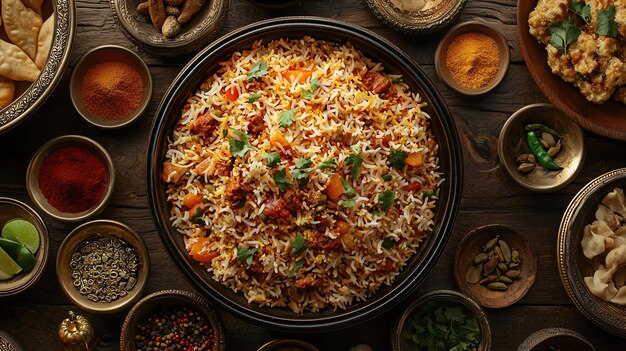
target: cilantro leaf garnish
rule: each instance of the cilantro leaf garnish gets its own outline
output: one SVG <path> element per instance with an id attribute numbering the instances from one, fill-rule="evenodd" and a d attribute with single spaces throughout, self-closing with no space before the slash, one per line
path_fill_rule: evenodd
<path id="1" fill-rule="evenodd" d="M 378 203 L 379 207 L 383 212 L 387 212 L 392 205 L 395 198 L 395 194 L 393 191 L 389 190 L 384 190 L 386 191 L 381 192 L 378 197 Z"/>
<path id="2" fill-rule="evenodd" d="M 249 72 L 247 76 L 247 80 L 249 81 L 255 78 L 258 78 L 266 74 L 267 74 L 268 65 L 267 62 L 261 61 L 257 62 L 255 62 L 251 67 Z"/>
<path id="3" fill-rule="evenodd" d="M 281 169 L 276 171 L 275 171 L 273 175 L 273 179 L 277 187 L 282 191 L 289 189 L 292 185 L 287 181 L 286 176 L 286 171 L 285 169 Z"/>
<path id="4" fill-rule="evenodd" d="M 357 150 L 357 153 L 349 155 L 346 159 L 347 164 L 352 166 L 351 168 L 351 172 L 353 179 L 354 179 L 358 178 L 360 171 L 361 165 L 363 162 L 363 160 Z"/>
<path id="5" fill-rule="evenodd" d="M 407 153 L 401 150 L 397 150 L 393 149 L 392 148 L 391 153 L 389 160 L 389 163 L 393 168 L 400 169 L 404 168 L 405 163 L 405 159 L 408 157 Z"/>
<path id="6" fill-rule="evenodd" d="M 570 10 L 575 13 L 587 24 L 589 24 L 591 19 L 591 14 L 590 12 L 591 8 L 589 4 L 586 4 L 583 0 L 579 1 L 573 0 L 570 4 Z"/>
<path id="7" fill-rule="evenodd" d="M 299 159 L 295 161 L 295 166 L 298 168 L 306 168 L 311 166 L 312 164 L 312 162 L 310 158 L 306 158 L 302 159 Z"/>
<path id="8" fill-rule="evenodd" d="M 290 254 L 292 256 L 297 256 L 309 247 L 306 245 L 306 241 L 304 237 L 300 235 L 298 235 L 295 239 L 290 242 L 290 246 L 292 247 Z"/>
<path id="9" fill-rule="evenodd" d="M 259 99 L 261 97 L 262 93 L 259 91 L 260 92 L 252 93 L 250 96 L 248 100 L 249 103 L 253 103 Z"/>
<path id="10" fill-rule="evenodd" d="M 247 249 L 238 249 L 237 252 L 237 261 L 238 261 L 242 263 L 246 262 L 249 267 L 253 262 L 253 257 L 256 252 L 257 252 L 258 248 L 256 246 L 255 248 Z"/>
<path id="11" fill-rule="evenodd" d="M 243 157 L 247 151 L 253 149 L 249 142 L 250 137 L 241 131 L 233 128 L 229 128 L 235 133 L 237 137 L 229 140 L 229 144 L 231 155 L 236 156 Z"/>
<path id="12" fill-rule="evenodd" d="M 581 33 L 580 29 L 576 25 L 574 21 L 569 19 L 562 22 L 558 23 L 553 22 L 549 24 L 549 30 L 552 34 L 550 43 L 556 48 L 564 49 L 562 50 L 567 53 L 567 46 L 574 42 L 576 42 Z"/>
<path id="13" fill-rule="evenodd" d="M 317 78 L 313 78 L 311 81 L 310 85 L 310 89 L 311 91 L 315 91 L 319 86 L 320 84 L 318 79 Z"/>
<path id="14" fill-rule="evenodd" d="M 357 195 L 354 189 L 346 179 L 342 176 L 341 178 L 343 190 L 344 193 L 351 196 Z"/>
<path id="15" fill-rule="evenodd" d="M 317 78 L 313 78 L 311 81 L 309 89 L 302 89 L 301 91 L 304 98 L 308 99 L 312 99 L 314 94 L 313 92 L 319 87 L 319 81 Z"/>
<path id="16" fill-rule="evenodd" d="M 596 31 L 597 34 L 609 37 L 617 37 L 618 32 L 617 28 L 617 24 L 615 21 L 616 8 L 613 4 L 606 9 L 602 8 L 598 10 L 597 16 Z"/>
<path id="17" fill-rule="evenodd" d="M 336 168 L 337 165 L 336 162 L 335 158 L 330 158 L 330 159 L 323 161 L 319 164 L 317 166 L 318 169 L 329 169 Z"/>
<path id="18" fill-rule="evenodd" d="M 350 198 L 348 199 L 341 199 L 339 202 L 339 204 L 343 206 L 349 208 L 349 207 L 353 207 L 356 205 L 356 201 L 354 198 Z"/>
<path id="19" fill-rule="evenodd" d="M 384 238 L 382 245 L 382 247 L 386 249 L 391 249 L 389 248 L 393 247 L 394 243 L 393 241 L 387 238 Z"/>
<path id="20" fill-rule="evenodd" d="M 390 181 L 392 178 L 391 174 L 387 173 L 388 174 L 384 174 L 382 177 L 382 179 L 386 182 Z"/>
<path id="21" fill-rule="evenodd" d="M 281 157 L 280 153 L 276 152 L 278 153 L 266 153 L 265 156 L 267 163 L 266 163 L 269 168 L 273 168 L 277 166 L 281 159 Z"/>
<path id="22" fill-rule="evenodd" d="M 306 168 L 304 169 L 294 169 L 290 171 L 290 173 L 291 177 L 297 180 L 302 184 L 302 182 L 301 181 L 306 179 L 311 171 L 312 171 L 312 168 Z"/>
<path id="23" fill-rule="evenodd" d="M 284 127 L 290 126 L 290 125 L 294 123 L 295 119 L 295 110 L 289 110 L 282 112 L 279 116 L 279 126 Z"/>
<path id="24" fill-rule="evenodd" d="M 297 271 L 302 268 L 304 264 L 304 260 L 298 260 L 294 265 L 293 269 L 289 272 L 288 277 L 294 277 Z"/>

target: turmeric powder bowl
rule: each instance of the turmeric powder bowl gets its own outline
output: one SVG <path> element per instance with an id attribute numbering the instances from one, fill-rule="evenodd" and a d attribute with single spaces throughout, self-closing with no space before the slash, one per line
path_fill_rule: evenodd
<path id="1" fill-rule="evenodd" d="M 435 53 L 435 66 L 438 76 L 452 89 L 464 95 L 480 95 L 490 92 L 500 84 L 506 75 L 510 61 L 510 53 L 507 40 L 500 32 L 488 25 L 477 21 L 470 21 L 455 26 L 446 34 L 438 46 Z"/>

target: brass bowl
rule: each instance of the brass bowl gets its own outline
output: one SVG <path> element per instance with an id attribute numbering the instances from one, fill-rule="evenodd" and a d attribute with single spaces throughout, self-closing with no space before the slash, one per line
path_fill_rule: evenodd
<path id="1" fill-rule="evenodd" d="M 223 326 L 218 314 L 212 306 L 199 296 L 192 292 L 181 290 L 162 290 L 153 293 L 145 297 L 134 306 L 127 315 L 122 326 L 120 337 L 120 351 L 137 351 L 134 343 L 137 326 L 148 313 L 157 307 L 165 305 L 176 306 L 189 306 L 197 309 L 205 315 L 214 332 L 215 340 L 214 345 L 211 351 L 222 351 L 226 350 L 226 340 Z"/>
<path id="2" fill-rule="evenodd" d="M 141 296 L 148 282 L 150 267 L 150 259 L 148 250 L 143 240 L 133 229 L 122 223 L 111 220 L 95 220 L 83 224 L 74 229 L 63 241 L 58 252 L 56 262 L 56 272 L 59 283 L 63 291 L 73 304 L 86 311 L 94 313 L 116 313 L 128 308 L 134 304 Z M 110 302 L 93 302 L 79 292 L 73 285 L 70 267 L 71 256 L 80 244 L 98 234 L 118 237 L 134 247 L 140 263 L 135 287 L 127 295 Z"/>
<path id="3" fill-rule="evenodd" d="M 73 105 L 79 114 L 88 122 L 97 127 L 108 129 L 123 127 L 131 123 L 141 116 L 150 104 L 153 91 L 153 84 L 151 75 L 148 66 L 137 54 L 126 48 L 114 45 L 104 45 L 95 48 L 87 52 L 78 62 L 74 68 L 70 82 L 70 94 Z M 140 74 L 143 85 L 143 91 L 142 98 L 139 105 L 130 115 L 117 119 L 108 119 L 99 117 L 91 113 L 85 105 L 82 99 L 82 81 L 87 71 L 93 66 L 102 63 L 112 61 L 121 61 L 131 66 Z"/>
<path id="4" fill-rule="evenodd" d="M 145 0 L 109 0 L 117 26 L 132 43 L 144 51 L 157 55 L 166 56 L 177 56 L 190 53 L 199 50 L 209 44 L 218 34 L 226 17 L 230 0 L 207 0 L 201 10 L 187 23 L 182 25 L 182 31 L 175 38 L 167 39 L 150 22 L 137 13 L 137 5 Z"/>
<path id="5" fill-rule="evenodd" d="M 31 207 L 20 201 L 10 198 L 0 197 L 0 231 L 8 219 L 19 217 L 25 219 L 35 226 L 39 234 L 40 246 L 35 254 L 36 260 L 34 267 L 29 273 L 20 273 L 8 280 L 0 281 L 0 297 L 8 296 L 20 293 L 34 285 L 42 277 L 47 262 L 50 248 L 49 235 L 47 228 L 42 218 Z"/>
<path id="6" fill-rule="evenodd" d="M 469 21 L 457 25 L 448 31 L 438 45 L 436 49 L 434 58 L 436 73 L 446 85 L 457 92 L 465 95 L 474 96 L 485 94 L 496 88 L 503 80 L 508 70 L 510 62 L 510 51 L 508 43 L 505 37 L 493 27 L 486 23 L 475 21 Z M 496 43 L 499 49 L 500 57 L 498 71 L 493 80 L 486 85 L 480 88 L 466 88 L 457 83 L 453 78 L 446 64 L 446 57 L 449 46 L 457 36 L 470 32 L 477 32 L 491 37 Z"/>
<path id="7" fill-rule="evenodd" d="M 26 176 L 26 180 L 27 190 L 31 199 L 37 207 L 48 215 L 60 221 L 67 222 L 77 222 L 86 220 L 100 213 L 107 205 L 111 197 L 114 188 L 115 180 L 115 172 L 112 159 L 106 150 L 99 144 L 93 140 L 83 136 L 77 135 L 66 135 L 51 140 L 45 144 L 35 153 L 28 166 Z M 80 146 L 92 152 L 102 160 L 107 170 L 107 187 L 101 200 L 91 208 L 85 211 L 77 213 L 71 213 L 61 212 L 49 204 L 39 187 L 39 173 L 42 163 L 50 153 L 62 147 L 67 146 Z"/>
<path id="8" fill-rule="evenodd" d="M 411 315 L 427 302 L 435 301 L 450 302 L 460 304 L 473 314 L 477 318 L 481 331 L 480 340 L 480 344 L 477 351 L 487 351 L 491 350 L 492 337 L 488 319 L 486 314 L 482 308 L 473 300 L 467 296 L 455 291 L 449 290 L 435 290 L 427 293 L 409 304 L 407 308 L 398 319 L 394 325 L 392 331 L 392 338 L 391 343 L 393 351 L 407 351 L 412 349 L 406 345 L 402 335 L 404 327 Z"/>
<path id="9" fill-rule="evenodd" d="M 577 175 L 582 168 L 586 154 L 584 134 L 580 127 L 551 104 L 540 103 L 526 106 L 515 112 L 506 122 L 502 128 L 498 141 L 498 151 L 500 162 L 515 182 L 530 190 L 538 192 L 550 192 L 558 190 L 569 184 Z M 527 145 L 525 126 L 531 123 L 541 123 L 557 131 L 563 138 L 561 151 L 555 157 L 555 162 L 564 168 L 560 171 L 550 171 L 540 166 L 536 166 L 530 173 L 523 173 L 517 170 L 519 164 L 515 161 L 520 154 L 529 152 Z"/>
<path id="10" fill-rule="evenodd" d="M 56 17 L 53 37 L 48 59 L 44 65 L 38 78 L 31 85 L 20 82 L 17 84 L 13 102 L 5 108 L 0 110 L 0 133 L 4 132 L 15 126 L 41 106 L 52 93 L 57 85 L 61 80 L 70 60 L 76 29 L 76 7 L 75 0 L 53 0 L 49 8 L 48 2 L 43 3 L 42 13 L 54 13 Z"/>
<path id="11" fill-rule="evenodd" d="M 517 351 L 536 351 L 549 350 L 550 347 L 557 350 L 580 351 L 596 351 L 595 347 L 585 338 L 581 335 L 571 330 L 563 328 L 546 328 L 537 331 L 529 336 L 521 343 L 517 349 Z"/>
<path id="12" fill-rule="evenodd" d="M 467 0 L 425 0 L 423 6 L 414 8 L 400 8 L 397 4 L 404 2 L 400 0 L 365 0 L 374 14 L 382 21 L 389 26 L 395 29 L 406 33 L 415 34 L 426 34 L 434 32 L 450 24 L 460 13 Z"/>
<path id="13" fill-rule="evenodd" d="M 312 351 L 320 351 L 316 347 L 306 342 L 301 340 L 291 339 L 278 339 L 269 342 L 260 347 L 257 351 L 272 351 L 289 350 Z"/>
<path id="14" fill-rule="evenodd" d="M 584 232 L 584 227 L 595 220 L 595 213 L 604 196 L 615 188 L 620 187 L 626 190 L 626 168 L 621 168 L 604 174 L 592 180 L 581 189 L 573 198 L 565 211 L 558 231 L 557 252 L 557 259 L 560 277 L 568 295 L 582 314 L 604 330 L 620 337 L 626 338 L 626 307 L 601 300 L 590 292 L 584 282 L 584 277 L 593 275 L 593 268 L 591 262 L 583 254 L 581 244 Z"/>
<path id="15" fill-rule="evenodd" d="M 495 224 L 478 227 L 472 230 L 461 240 L 456 251 L 454 265 L 454 270 L 456 282 L 461 291 L 486 308 L 504 308 L 517 302 L 527 293 L 535 282 L 537 269 L 537 259 L 530 243 L 524 236 L 508 226 Z M 473 258 L 482 251 L 483 246 L 498 234 L 512 249 L 516 249 L 520 254 L 520 277 L 511 284 L 506 291 L 493 291 L 482 285 L 468 283 L 465 278 L 467 271 L 473 264 Z"/>
<path id="16" fill-rule="evenodd" d="M 0 351 L 23 351 L 24 349 L 20 343 L 11 335 L 4 331 L 0 330 Z"/>

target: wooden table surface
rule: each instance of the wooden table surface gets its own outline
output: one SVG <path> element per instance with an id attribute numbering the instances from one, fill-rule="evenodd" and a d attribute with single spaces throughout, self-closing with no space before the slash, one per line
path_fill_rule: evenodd
<path id="1" fill-rule="evenodd" d="M 505 81 L 493 92 L 484 97 L 474 98 L 460 96 L 446 87 L 436 76 L 433 64 L 434 49 L 444 33 L 420 37 L 412 37 L 394 32 L 373 16 L 363 0 L 304 0 L 301 6 L 285 10 L 264 10 L 244 0 L 231 0 L 230 11 L 221 35 L 256 20 L 286 15 L 315 15 L 338 19 L 369 28 L 389 39 L 412 57 L 425 70 L 444 97 L 453 114 L 461 138 L 464 160 L 464 187 L 461 207 L 454 230 L 443 255 L 430 275 L 412 298 L 419 296 L 428 290 L 441 288 L 456 289 L 452 271 L 453 256 L 458 242 L 465 233 L 478 226 L 495 223 L 510 225 L 529 238 L 538 256 L 539 268 L 536 282 L 527 295 L 515 305 L 504 309 L 487 311 L 493 334 L 493 351 L 514 350 L 531 332 L 548 327 L 567 327 L 587 336 L 598 350 L 624 350 L 626 342 L 603 331 L 586 319 L 575 307 L 567 295 L 557 272 L 556 253 L 557 230 L 565 207 L 577 191 L 595 176 L 623 166 L 626 159 L 626 144 L 587 133 L 588 155 L 582 172 L 568 187 L 553 194 L 533 194 L 513 182 L 498 161 L 497 138 L 503 123 L 514 111 L 528 104 L 547 101 L 532 80 L 523 61 L 516 32 L 516 0 L 469 0 L 459 21 L 479 18 L 494 24 L 507 38 L 511 48 L 512 62 Z M 116 44 L 135 49 L 115 26 L 108 0 L 78 0 L 78 28 L 70 66 L 55 92 L 37 112 L 15 128 L 0 136 L 0 196 L 13 197 L 32 205 L 25 188 L 26 167 L 34 152 L 49 139 L 66 134 L 80 134 L 95 139 L 107 149 L 113 158 L 118 179 L 111 203 L 98 218 L 115 219 L 128 224 L 138 231 L 147 243 L 153 263 L 150 280 L 145 294 L 167 288 L 193 289 L 169 258 L 150 215 L 146 190 L 146 157 L 148 137 L 156 108 L 168 85 L 190 57 L 165 60 L 141 53 L 149 65 L 154 79 L 154 95 L 149 111 L 135 123 L 121 130 L 104 131 L 87 124 L 73 109 L 68 92 L 68 82 L 74 63 L 88 50 L 101 44 Z M 55 272 L 56 253 L 61 242 L 74 226 L 44 217 L 50 232 L 51 253 L 44 277 L 33 287 L 19 296 L 0 300 L 0 328 L 16 336 L 29 351 L 62 350 L 57 334 L 58 326 L 69 310 L 74 309 L 60 289 Z M 248 323 L 224 311 L 219 311 L 226 329 L 228 350 L 254 350 L 273 338 L 292 337 L 306 339 L 324 350 L 343 350 L 360 343 L 367 343 L 377 351 L 390 350 L 390 326 L 402 310 L 401 306 L 373 320 L 342 330 L 327 333 L 294 335 L 272 331 Z M 100 339 L 97 350 L 118 350 L 119 332 L 124 315 L 87 315 L 94 324 Z"/>

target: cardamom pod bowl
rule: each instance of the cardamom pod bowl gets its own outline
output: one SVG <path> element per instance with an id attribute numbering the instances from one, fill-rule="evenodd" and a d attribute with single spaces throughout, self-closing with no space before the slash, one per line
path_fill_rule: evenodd
<path id="1" fill-rule="evenodd" d="M 163 290 L 152 293 L 140 300 L 128 313 L 123 323 L 120 335 L 120 351 L 136 351 L 135 340 L 138 325 L 150 312 L 159 307 L 170 306 L 191 307 L 197 309 L 206 317 L 214 332 L 215 340 L 213 347 L 210 351 L 225 351 L 226 347 L 224 327 L 218 314 L 210 304 L 201 297 L 192 292 L 183 290 Z"/>
<path id="2" fill-rule="evenodd" d="M 391 345 L 393 351 L 403 351 L 414 350 L 411 346 L 407 345 L 406 338 L 403 337 L 403 332 L 411 316 L 422 307 L 426 304 L 434 301 L 460 304 L 477 318 L 480 330 L 480 343 L 476 351 L 487 351 L 491 350 L 492 337 L 489 322 L 485 311 L 473 300 L 469 297 L 461 293 L 450 290 L 433 290 L 423 295 L 410 303 L 406 309 L 400 316 L 393 325 Z"/>
<path id="3" fill-rule="evenodd" d="M 11 296 L 22 292 L 34 285 L 42 277 L 48 258 L 50 249 L 49 234 L 46 225 L 40 215 L 28 205 L 18 200 L 4 197 L 0 197 L 0 231 L 6 222 L 14 218 L 21 218 L 33 224 L 36 228 L 39 234 L 40 244 L 39 248 L 34 255 L 36 260 L 33 268 L 30 272 L 24 273 L 19 273 L 10 279 L 2 281 L 0 281 L 0 297 Z"/>
<path id="4" fill-rule="evenodd" d="M 59 248 L 56 260 L 56 271 L 58 280 L 62 290 L 72 303 L 86 311 L 101 314 L 113 314 L 127 309 L 140 299 L 148 282 L 150 270 L 150 256 L 143 239 L 129 226 L 117 221 L 101 219 L 83 223 L 67 235 Z M 73 285 L 74 280 L 70 265 L 72 255 L 83 243 L 97 236 L 113 236 L 123 240 L 134 247 L 139 263 L 135 285 L 126 295 L 110 302 L 95 302 L 79 292 L 78 288 Z"/>

